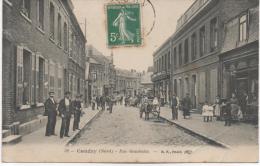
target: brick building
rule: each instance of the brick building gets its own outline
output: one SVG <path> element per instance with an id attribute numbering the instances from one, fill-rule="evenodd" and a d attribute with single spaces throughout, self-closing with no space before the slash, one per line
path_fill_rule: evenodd
<path id="1" fill-rule="evenodd" d="M 84 79 L 85 65 L 82 60 L 85 58 L 84 48 L 86 40 L 81 31 L 73 12 L 73 6 L 70 0 L 58 1 L 60 0 L 52 0 L 48 1 L 42 0 L 4 0 L 3 3 L 3 85 L 3 101 L 2 105 L 3 115 L 3 128 L 9 128 L 15 122 L 25 123 L 36 118 L 39 114 L 43 115 L 43 104 L 48 95 L 48 91 L 54 91 L 56 100 L 59 101 L 63 96 L 65 91 L 71 90 L 73 94 L 80 92 L 82 87 L 78 80 Z M 75 75 L 74 79 L 78 88 L 71 89 L 71 83 L 68 81 L 71 75 Z M 73 65 L 70 63 L 73 61 Z"/>
<path id="2" fill-rule="evenodd" d="M 226 1 L 210 0 L 196 0 L 183 15 L 179 18 L 177 23 L 176 32 L 159 48 L 157 52 L 166 48 L 170 47 L 169 51 L 171 55 L 171 77 L 170 77 L 172 88 L 172 92 L 176 93 L 182 99 L 186 93 L 189 93 L 192 99 L 193 107 L 197 107 L 199 103 L 207 101 L 214 102 L 216 95 L 221 94 L 221 88 L 220 75 L 221 67 L 219 58 L 226 34 L 225 23 L 239 14 L 258 4 L 256 0 L 249 1 L 241 0 L 230 0 Z M 156 58 L 153 59 L 156 66 Z"/>
<path id="3" fill-rule="evenodd" d="M 89 96 L 90 94 L 89 99 L 94 96 L 101 95 L 109 95 L 113 94 L 114 88 L 115 72 L 115 68 L 113 62 L 113 55 L 109 56 L 104 55 L 91 45 L 88 45 L 87 48 L 89 58 L 89 82 L 91 94 L 90 92 Z"/>
<path id="4" fill-rule="evenodd" d="M 139 73 L 134 70 L 133 69 L 129 71 L 130 70 L 116 68 L 116 72 L 115 87 L 115 92 L 116 92 L 121 95 L 129 96 L 133 96 L 132 97 L 140 93 L 141 93 L 141 87 L 140 83 L 141 79 L 141 73 Z"/>

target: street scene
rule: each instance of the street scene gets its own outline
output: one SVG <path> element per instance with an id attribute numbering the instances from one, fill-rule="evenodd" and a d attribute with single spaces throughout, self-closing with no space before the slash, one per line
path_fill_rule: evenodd
<path id="1" fill-rule="evenodd" d="M 258 69 L 259 48 L 258 43 L 259 25 L 259 5 L 257 0 L 231 0 L 227 1 L 209 0 L 164 0 L 160 1 L 146 0 L 102 0 L 98 1 L 86 0 L 3 0 L 2 77 L 2 158 L 4 162 L 157 162 L 257 162 L 259 153 L 258 136 Z M 37 158 L 32 156 L 37 153 Z"/>

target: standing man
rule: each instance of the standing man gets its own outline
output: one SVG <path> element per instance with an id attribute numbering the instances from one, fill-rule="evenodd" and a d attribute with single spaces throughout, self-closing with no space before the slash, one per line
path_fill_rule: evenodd
<path id="1" fill-rule="evenodd" d="M 81 103 L 81 95 L 77 95 L 75 101 L 73 102 L 73 106 L 74 112 L 73 110 L 74 116 L 73 131 L 76 131 L 74 130 L 79 129 L 79 125 L 82 108 Z"/>
<path id="2" fill-rule="evenodd" d="M 44 104 L 45 108 L 45 115 L 49 116 L 48 117 L 48 121 L 47 123 L 45 136 L 55 135 L 56 137 L 55 130 L 56 121 L 57 111 L 57 104 L 55 100 L 54 99 L 54 92 L 49 92 L 49 97 L 45 102 Z"/>
<path id="3" fill-rule="evenodd" d="M 185 98 L 184 98 L 182 102 L 183 114 L 185 120 L 186 118 L 186 116 L 190 116 L 190 111 L 192 102 L 191 104 L 191 100 L 189 96 L 189 93 L 187 93 Z"/>
<path id="4" fill-rule="evenodd" d="M 106 98 L 103 94 L 100 98 L 101 106 L 102 109 L 100 110 L 104 111 L 105 110 L 105 106 Z"/>
<path id="5" fill-rule="evenodd" d="M 60 138 L 63 138 L 63 136 L 68 137 L 69 137 L 68 133 L 69 131 L 70 121 L 72 109 L 72 106 L 70 98 L 70 92 L 65 92 L 65 98 L 60 101 L 58 109 L 61 117 L 62 118 L 62 122 L 60 132 Z"/>
<path id="6" fill-rule="evenodd" d="M 177 120 L 178 118 L 178 100 L 175 94 L 173 94 L 172 99 L 172 103 L 171 101 L 172 105 L 172 118 L 173 120 Z"/>
<path id="7" fill-rule="evenodd" d="M 96 98 L 97 110 L 99 110 L 100 104 L 100 96 L 98 94 Z"/>

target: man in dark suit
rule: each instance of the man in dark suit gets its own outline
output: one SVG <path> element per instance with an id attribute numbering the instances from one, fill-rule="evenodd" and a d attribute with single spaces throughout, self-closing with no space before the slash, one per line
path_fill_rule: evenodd
<path id="1" fill-rule="evenodd" d="M 75 100 L 73 102 L 73 110 L 74 116 L 73 131 L 76 131 L 74 130 L 79 129 L 79 125 L 82 108 L 81 105 L 81 95 L 77 95 Z"/>
<path id="2" fill-rule="evenodd" d="M 190 116 L 190 110 L 192 106 L 192 104 L 191 100 L 189 96 L 189 93 L 187 93 L 186 96 L 182 101 L 182 106 L 184 119 L 186 119 L 186 116 Z"/>
<path id="3" fill-rule="evenodd" d="M 69 137 L 68 133 L 69 131 L 70 121 L 72 110 L 72 104 L 70 98 L 70 92 L 66 92 L 65 94 L 65 98 L 60 101 L 59 104 L 58 110 L 60 115 L 62 119 L 62 122 L 60 132 L 60 138 L 63 138 L 63 136 L 68 137 Z"/>
<path id="4" fill-rule="evenodd" d="M 48 117 L 48 121 L 47 123 L 45 136 L 55 135 L 56 137 L 55 130 L 56 121 L 57 111 L 57 104 L 55 100 L 54 99 L 54 92 L 49 92 L 49 97 L 45 102 L 44 104 L 45 108 L 45 115 L 49 116 Z"/>

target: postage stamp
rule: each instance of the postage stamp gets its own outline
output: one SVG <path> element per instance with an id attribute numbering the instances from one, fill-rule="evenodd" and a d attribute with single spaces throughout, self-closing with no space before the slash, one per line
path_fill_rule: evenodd
<path id="1" fill-rule="evenodd" d="M 107 42 L 109 47 L 120 46 L 139 46 L 142 44 L 141 33 L 141 23 L 140 8 L 140 4 L 136 3 L 132 4 L 128 3 L 126 4 L 107 4 L 106 8 L 107 18 Z"/>

